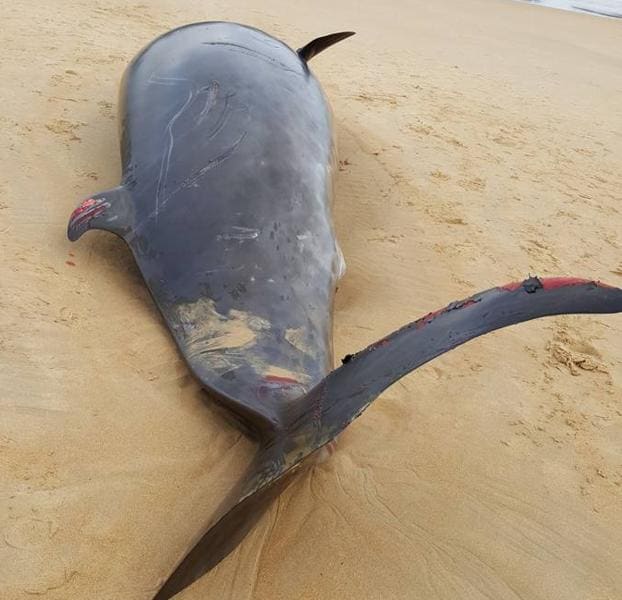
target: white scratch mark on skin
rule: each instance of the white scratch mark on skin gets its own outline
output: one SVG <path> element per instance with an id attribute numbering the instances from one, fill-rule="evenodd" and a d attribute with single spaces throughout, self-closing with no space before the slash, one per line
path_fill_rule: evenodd
<path id="1" fill-rule="evenodd" d="M 174 138 L 172 130 L 175 122 L 190 104 L 194 96 L 194 91 L 191 87 L 188 97 L 183 105 L 175 114 L 168 123 L 166 128 L 166 132 L 169 138 L 166 150 L 161 163 L 159 176 L 157 185 L 155 201 L 155 219 L 158 219 L 160 204 L 160 199 L 162 194 L 166 187 L 168 172 L 170 165 L 170 161 L 174 144 Z"/>
<path id="2" fill-rule="evenodd" d="M 260 232 L 258 229 L 256 229 L 238 226 L 233 226 L 230 232 L 220 234 L 216 235 L 218 240 L 248 240 L 255 239 L 259 236 Z"/>
<path id="3" fill-rule="evenodd" d="M 168 202 L 179 192 L 184 189 L 194 186 L 208 171 L 218 166 L 227 160 L 231 156 L 247 134 L 245 131 L 234 143 L 232 146 L 220 155 L 208 162 L 205 166 L 198 170 L 191 176 L 187 178 L 167 195 L 162 201 L 156 204 L 156 208 L 142 221 L 140 225 L 135 228 L 135 233 L 139 231 L 143 226 L 153 218 L 158 216 L 157 208 L 161 209 L 165 207 Z"/>
<path id="4" fill-rule="evenodd" d="M 151 75 L 150 80 L 149 78 L 149 83 L 154 83 L 162 85 L 174 85 L 179 82 L 189 82 L 190 80 L 186 78 L 168 77 L 162 77 Z"/>
<path id="5" fill-rule="evenodd" d="M 212 269 L 204 271 L 207 275 L 208 274 L 219 272 L 236 272 L 241 270 L 245 267 L 241 265 L 237 267 L 229 267 L 225 266 Z"/>
<path id="6" fill-rule="evenodd" d="M 181 190 L 192 186 L 210 170 L 225 162 L 234 152 L 247 134 L 246 130 L 232 145 L 232 146 L 215 158 L 210 160 L 205 166 L 199 169 L 186 179 L 168 195 L 162 205 L 163 206 L 176 194 Z"/>
<path id="7" fill-rule="evenodd" d="M 229 100 L 235 94 L 230 94 L 225 96 L 223 109 L 221 114 L 217 120 L 213 128 L 210 132 L 206 133 L 206 140 L 212 139 L 214 137 L 224 128 L 228 121 L 232 112 L 237 112 L 231 110 L 229 106 Z"/>
<path id="8" fill-rule="evenodd" d="M 305 231 L 304 233 L 296 235 L 297 243 L 296 243 L 298 251 L 299 252 L 303 252 L 305 247 L 305 240 L 311 238 L 311 234 L 309 231 Z"/>
<path id="9" fill-rule="evenodd" d="M 224 49 L 240 53 L 249 56 L 254 57 L 274 66 L 279 67 L 284 70 L 301 76 L 304 72 L 301 68 L 299 71 L 289 67 L 284 63 L 266 54 L 264 54 L 254 49 L 236 43 L 224 41 L 219 41 L 217 42 L 201 42 L 205 45 L 214 46 L 222 46 Z"/>
<path id="10" fill-rule="evenodd" d="M 219 90 L 220 87 L 217 81 L 212 81 L 206 89 L 207 96 L 205 104 L 199 115 L 197 119 L 197 125 L 201 123 L 207 116 L 211 110 L 215 105 Z"/>
<path id="11" fill-rule="evenodd" d="M 188 97 L 181 108 L 175 113 L 166 126 L 166 132 L 168 136 L 168 143 L 161 162 L 155 197 L 155 204 L 154 209 L 134 230 L 127 238 L 132 239 L 145 224 L 155 218 L 157 223 L 161 209 L 178 193 L 184 189 L 197 186 L 197 182 L 210 170 L 217 167 L 229 159 L 246 136 L 248 132 L 244 131 L 240 136 L 230 147 L 185 179 L 171 191 L 166 191 L 170 163 L 175 141 L 173 133 L 173 127 L 176 121 L 190 105 L 199 92 L 193 81 L 183 78 L 175 78 L 159 77 L 152 75 L 148 83 L 173 86 L 185 81 L 190 88 Z M 211 109 L 215 105 L 220 87 L 216 80 L 200 90 L 207 92 L 206 102 L 198 118 L 205 118 Z M 212 138 L 224 128 L 232 111 L 228 109 L 228 100 L 233 94 L 225 96 L 225 107 L 214 128 L 208 135 L 208 139 Z"/>

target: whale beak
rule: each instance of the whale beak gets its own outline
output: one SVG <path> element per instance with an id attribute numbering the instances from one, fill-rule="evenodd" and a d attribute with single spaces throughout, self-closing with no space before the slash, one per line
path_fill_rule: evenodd
<path id="1" fill-rule="evenodd" d="M 110 203 L 103 199 L 90 198 L 83 201 L 72 213 L 68 224 L 67 235 L 70 241 L 75 241 L 80 238 L 84 232 L 91 228 L 90 224 L 93 219 L 103 213 L 106 209 L 110 207 Z"/>

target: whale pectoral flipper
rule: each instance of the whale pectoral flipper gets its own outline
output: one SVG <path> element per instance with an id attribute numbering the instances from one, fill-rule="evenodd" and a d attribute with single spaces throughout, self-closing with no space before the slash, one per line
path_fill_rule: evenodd
<path id="1" fill-rule="evenodd" d="M 297 50 L 297 52 L 301 59 L 307 62 L 312 58 L 327 48 L 355 34 L 355 32 L 339 32 L 320 37 L 313 40 L 301 48 Z"/>
<path id="2" fill-rule="evenodd" d="M 72 241 L 78 240 L 84 232 L 90 229 L 99 229 L 109 231 L 123 238 L 131 231 L 133 224 L 133 208 L 130 194 L 124 186 L 121 185 L 115 188 L 96 194 L 85 199 L 80 204 L 73 212 L 70 217 L 67 230 L 67 236 Z"/>
<path id="3" fill-rule="evenodd" d="M 247 513 L 265 509 L 274 492 L 303 460 L 336 437 L 374 401 L 384 390 L 404 376 L 436 357 L 470 340 L 497 329 L 544 316 L 579 313 L 622 313 L 622 290 L 597 282 L 572 278 L 531 279 L 490 289 L 431 313 L 405 326 L 361 351 L 344 359 L 344 364 L 326 377 L 309 392 L 300 398 L 285 430 L 262 447 L 237 498 L 199 538 L 154 600 L 167 600 L 197 579 L 214 565 L 213 547 L 220 546 L 216 562 L 232 549 L 231 544 L 226 547 L 213 543 L 235 530 L 236 523 L 243 519 L 249 528 L 259 515 Z"/>

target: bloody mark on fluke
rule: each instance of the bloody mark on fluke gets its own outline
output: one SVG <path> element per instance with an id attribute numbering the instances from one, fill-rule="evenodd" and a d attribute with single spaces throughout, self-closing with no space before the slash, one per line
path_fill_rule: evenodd
<path id="1" fill-rule="evenodd" d="M 414 326 L 418 329 L 430 323 L 439 316 L 445 313 L 466 308 L 475 304 L 481 300 L 476 296 L 474 296 L 461 301 L 456 301 L 451 303 L 445 307 L 436 311 L 431 312 L 414 322 Z"/>

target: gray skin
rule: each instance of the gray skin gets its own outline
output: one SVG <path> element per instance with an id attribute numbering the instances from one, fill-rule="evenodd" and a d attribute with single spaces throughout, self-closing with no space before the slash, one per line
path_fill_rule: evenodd
<path id="1" fill-rule="evenodd" d="M 331 218 L 335 157 L 330 108 L 319 84 L 300 55 L 281 42 L 253 28 L 230 23 L 199 23 L 176 29 L 156 39 L 136 57 L 125 72 L 120 101 L 123 178 L 120 188 L 93 198 L 111 204 L 88 222 L 88 228 L 112 229 L 126 240 L 155 299 L 194 375 L 257 436 L 283 427 L 288 397 L 298 397 L 322 379 L 332 366 L 331 315 L 336 280 L 344 269 Z M 73 238 L 82 233 L 77 226 Z"/>
<path id="2" fill-rule="evenodd" d="M 67 233 L 73 241 L 89 229 L 105 229 L 122 237 L 131 249 L 150 290 L 191 370 L 219 403 L 259 440 L 258 451 L 246 474 L 214 516 L 180 554 L 175 571 L 160 588 L 154 600 L 167 600 L 215 565 L 234 548 L 306 458 L 336 437 L 390 385 L 431 359 L 487 332 L 544 315 L 622 312 L 622 290 L 596 282 L 573 278 L 532 279 L 487 290 L 420 318 L 360 352 L 343 358 L 343 365 L 332 372 L 331 317 L 335 285 L 343 267 L 330 216 L 335 155 L 329 106 L 306 61 L 350 33 L 334 34 L 315 40 L 296 52 L 278 40 L 252 28 L 228 23 L 199 23 L 168 32 L 145 48 L 127 68 L 121 92 L 122 185 L 84 200 L 71 216 Z"/>
<path id="3" fill-rule="evenodd" d="M 336 241 L 331 216 L 335 151 L 331 110 L 320 86 L 306 62 L 323 49 L 353 34 L 347 32 L 318 38 L 297 51 L 259 30 L 232 23 L 217 22 L 192 24 L 163 34 L 139 53 L 125 71 L 120 93 L 122 185 L 86 199 L 73 213 L 68 228 L 69 239 L 76 240 L 88 229 L 104 229 L 119 235 L 131 249 L 149 289 L 192 372 L 210 394 L 248 432 L 260 441 L 261 450 L 238 488 L 224 502 L 217 516 L 228 516 L 196 552 L 199 575 L 226 555 L 265 509 L 279 485 L 243 504 L 244 510 L 230 511 L 265 479 L 263 474 L 282 471 L 285 453 L 297 445 L 284 435 L 296 413 L 293 404 L 321 380 L 333 366 L 332 339 L 332 306 L 336 282 L 346 268 Z M 158 598 L 169 597 L 191 580 L 187 566 L 159 592 Z"/>

